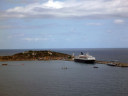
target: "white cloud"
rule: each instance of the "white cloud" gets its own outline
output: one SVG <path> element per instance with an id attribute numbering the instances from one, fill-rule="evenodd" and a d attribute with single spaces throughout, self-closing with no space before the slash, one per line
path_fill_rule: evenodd
<path id="1" fill-rule="evenodd" d="M 128 17 L 128 1 L 126 0 L 92 0 L 75 0 L 57 1 L 49 0 L 48 2 L 42 3 L 36 3 L 30 4 L 24 7 L 20 7 L 18 6 L 14 8 L 11 8 L 0 14 L 0 18 L 8 18 L 12 17 L 17 18 L 34 17 L 49 18 L 53 17 L 66 18 L 101 18 L 118 17 Z"/>
<path id="2" fill-rule="evenodd" d="M 10 24 L 9 23 L 5 25 L 0 25 L 0 29 L 29 29 L 27 28 L 36 29 L 40 29 L 41 27 L 41 29 L 45 27 L 45 28 L 48 27 L 56 26 L 58 24 L 53 23 L 49 24 L 35 25 L 34 27 L 34 25 L 28 26 L 24 25 L 20 25 L 16 24 L 18 25 Z"/>
<path id="3" fill-rule="evenodd" d="M 30 42 L 36 41 L 34 42 L 41 41 L 43 40 L 44 41 L 48 40 L 48 38 L 33 38 L 27 37 L 29 38 L 23 38 L 23 40 Z"/>
<path id="4" fill-rule="evenodd" d="M 0 0 L 2 1 L 9 2 L 7 3 L 20 4 L 28 4 L 38 2 L 46 2 L 48 0 Z"/>
<path id="5" fill-rule="evenodd" d="M 29 37 L 21 38 L 21 39 L 26 41 L 29 42 L 37 42 L 50 41 L 54 41 L 56 39 L 51 35 L 47 35 L 47 37 L 38 37 L 40 36 L 34 37 Z"/>
<path id="6" fill-rule="evenodd" d="M 104 25 L 101 23 L 87 23 L 86 25 L 98 26 Z"/>
<path id="7" fill-rule="evenodd" d="M 125 21 L 121 19 L 117 19 L 113 21 L 115 22 L 113 23 L 118 24 L 123 24 Z"/>
<path id="8" fill-rule="evenodd" d="M 24 36 L 26 34 L 23 33 L 19 33 L 21 34 L 12 34 L 7 37 L 9 38 L 19 38 Z"/>
<path id="9" fill-rule="evenodd" d="M 61 2 L 55 1 L 57 2 L 53 2 L 53 0 L 50 0 L 46 3 L 42 5 L 47 8 L 52 8 L 59 9 L 63 7 L 63 3 Z"/>

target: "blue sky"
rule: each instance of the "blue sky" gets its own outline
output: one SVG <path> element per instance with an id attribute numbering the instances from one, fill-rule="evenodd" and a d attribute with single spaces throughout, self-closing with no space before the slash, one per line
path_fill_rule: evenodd
<path id="1" fill-rule="evenodd" d="M 40 48 L 128 48 L 128 31 L 127 33 L 128 27 L 128 1 L 126 0 L 1 0 L 0 3 L 0 49 L 17 49 Z"/>

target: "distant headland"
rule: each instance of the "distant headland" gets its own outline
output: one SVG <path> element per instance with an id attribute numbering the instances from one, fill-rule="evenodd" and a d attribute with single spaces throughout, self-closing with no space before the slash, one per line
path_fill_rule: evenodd
<path id="1" fill-rule="evenodd" d="M 31 51 L 27 51 L 20 53 L 15 54 L 11 56 L 0 56 L 0 61 L 19 61 L 34 60 L 71 60 L 72 58 L 72 56 L 67 54 L 56 52 L 47 50 L 43 51 L 35 51 L 29 50 Z"/>

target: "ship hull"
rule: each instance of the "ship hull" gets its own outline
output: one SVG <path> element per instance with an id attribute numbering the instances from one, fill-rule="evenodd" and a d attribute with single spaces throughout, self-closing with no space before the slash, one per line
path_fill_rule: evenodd
<path id="1" fill-rule="evenodd" d="M 74 59 L 75 62 L 78 62 L 90 64 L 94 64 L 95 62 L 95 60 L 88 60 L 78 59 Z"/>

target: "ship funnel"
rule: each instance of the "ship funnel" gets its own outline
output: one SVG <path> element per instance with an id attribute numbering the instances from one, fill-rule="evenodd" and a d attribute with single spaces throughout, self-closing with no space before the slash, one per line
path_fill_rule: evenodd
<path id="1" fill-rule="evenodd" d="M 81 55 L 83 55 L 83 52 L 81 52 Z"/>

